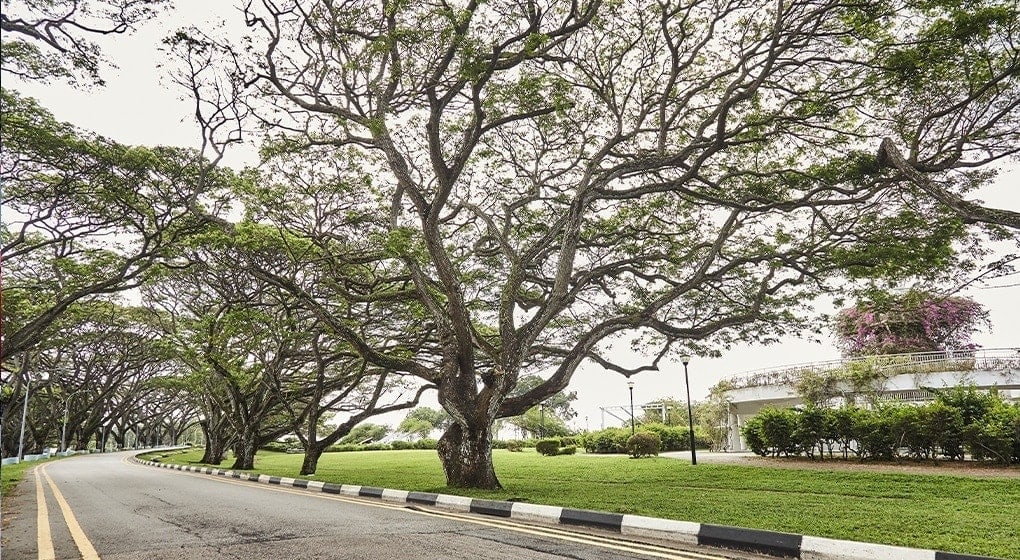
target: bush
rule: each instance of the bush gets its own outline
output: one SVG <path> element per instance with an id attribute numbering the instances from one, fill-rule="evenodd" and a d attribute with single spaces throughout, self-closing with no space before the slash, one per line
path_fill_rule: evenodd
<path id="1" fill-rule="evenodd" d="M 368 451 L 377 451 L 392 450 L 392 448 L 389 444 L 381 443 L 369 443 L 361 446 L 361 450 Z"/>
<path id="2" fill-rule="evenodd" d="M 419 440 L 414 443 L 414 448 L 416 449 L 433 450 L 437 449 L 438 440 L 428 438 L 424 438 Z"/>
<path id="3" fill-rule="evenodd" d="M 969 447 L 973 456 L 977 459 L 990 459 L 1005 465 L 1020 462 L 1020 405 L 1008 405 L 1003 402 L 998 402 L 987 410 L 979 422 L 972 427 Z"/>
<path id="4" fill-rule="evenodd" d="M 653 433 L 659 437 L 661 451 L 681 451 L 689 449 L 689 429 L 686 427 L 674 427 L 659 423 L 648 423 L 640 425 L 640 429 L 644 432 Z"/>
<path id="5" fill-rule="evenodd" d="M 355 444 L 337 444 L 328 447 L 324 452 L 347 452 L 358 451 L 362 450 L 362 446 Z"/>
<path id="6" fill-rule="evenodd" d="M 576 454 L 577 447 L 574 445 L 567 445 L 567 446 L 559 448 L 557 454 L 560 455 L 572 455 Z"/>
<path id="7" fill-rule="evenodd" d="M 760 411 L 758 417 L 762 418 L 761 431 L 764 440 L 767 444 L 767 450 L 771 455 L 776 456 L 783 454 L 787 456 L 798 451 L 798 447 L 794 434 L 798 421 L 798 414 L 793 409 L 781 409 L 766 407 Z"/>
<path id="8" fill-rule="evenodd" d="M 893 408 L 888 408 L 878 411 L 861 409 L 855 430 L 855 437 L 859 445 L 859 455 L 863 458 L 891 459 L 895 457 L 899 442 L 897 424 L 902 424 L 902 418 L 897 419 Z"/>
<path id="9" fill-rule="evenodd" d="M 505 447 L 508 451 L 513 452 L 521 452 L 524 447 L 524 442 L 520 440 L 507 440 L 505 443 Z"/>
<path id="10" fill-rule="evenodd" d="M 592 432 L 584 435 L 581 439 L 581 444 L 588 453 L 598 453 L 602 454 L 613 453 L 627 453 L 627 441 L 631 434 L 629 429 L 615 428 L 608 428 L 597 432 Z"/>
<path id="11" fill-rule="evenodd" d="M 763 428 L 763 419 L 760 415 L 756 415 L 745 422 L 741 429 L 742 434 L 749 449 L 754 453 L 763 457 L 769 454 L 768 450 L 769 446 L 764 435 Z"/>
<path id="12" fill-rule="evenodd" d="M 794 427 L 793 436 L 794 445 L 799 449 L 804 451 L 809 458 L 813 458 L 817 448 L 819 455 L 824 455 L 824 443 L 828 438 L 826 410 L 813 406 L 809 406 L 800 412 Z"/>
<path id="13" fill-rule="evenodd" d="M 541 454 L 547 456 L 554 456 L 558 454 L 559 449 L 561 446 L 561 441 L 557 438 L 549 438 L 547 439 L 539 440 L 535 446 L 536 451 Z"/>
<path id="14" fill-rule="evenodd" d="M 266 444 L 260 447 L 260 450 L 285 453 L 290 449 L 289 443 L 278 441 L 274 441 Z"/>
<path id="15" fill-rule="evenodd" d="M 631 436 L 627 441 L 627 451 L 633 458 L 637 458 L 654 455 L 658 455 L 661 443 L 658 434 L 647 432 L 638 432 Z"/>
<path id="16" fill-rule="evenodd" d="M 396 440 L 390 443 L 392 449 L 397 450 L 403 450 L 414 449 L 415 445 L 413 442 L 400 440 Z"/>

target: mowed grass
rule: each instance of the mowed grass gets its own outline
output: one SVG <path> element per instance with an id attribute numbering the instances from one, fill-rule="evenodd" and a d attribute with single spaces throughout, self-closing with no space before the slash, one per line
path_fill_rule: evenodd
<path id="1" fill-rule="evenodd" d="M 336 452 L 322 455 L 316 475 L 303 478 L 346 484 L 452 494 L 493 499 L 523 499 L 527 502 L 753 528 L 990 556 L 1020 559 L 1020 479 L 787 469 L 731 465 L 703 464 L 693 467 L 687 462 L 663 458 L 638 459 L 585 455 L 546 457 L 530 452 L 514 453 L 498 450 L 493 453 L 496 470 L 504 489 L 496 492 L 448 488 L 435 451 Z M 302 455 L 260 452 L 256 460 L 257 473 L 298 478 Z M 193 464 L 202 457 L 199 449 L 163 458 L 165 462 Z"/>

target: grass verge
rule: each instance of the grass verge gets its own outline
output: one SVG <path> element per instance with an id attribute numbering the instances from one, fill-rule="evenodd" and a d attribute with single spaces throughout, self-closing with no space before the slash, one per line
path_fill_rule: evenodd
<path id="1" fill-rule="evenodd" d="M 1020 516 L 1015 515 L 1020 499 L 1020 479 L 790 469 L 714 464 L 692 465 L 663 457 L 635 460 L 624 457 L 561 456 L 544 457 L 532 452 L 514 453 L 494 450 L 495 469 L 505 489 L 498 492 L 447 488 L 441 465 L 434 451 L 400 451 L 331 453 L 322 455 L 316 475 L 301 478 L 341 483 L 505 500 L 512 498 L 536 503 L 813 535 L 834 538 L 1020 559 Z M 302 455 L 259 452 L 256 472 L 275 476 L 298 477 Z M 160 458 L 164 462 L 196 464 L 203 452 L 199 448 Z"/>

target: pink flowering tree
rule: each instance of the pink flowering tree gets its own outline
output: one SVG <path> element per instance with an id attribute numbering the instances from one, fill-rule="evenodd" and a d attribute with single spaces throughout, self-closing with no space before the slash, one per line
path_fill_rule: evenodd
<path id="1" fill-rule="evenodd" d="M 929 351 L 951 349 L 972 349 L 978 347 L 970 340 L 973 334 L 989 324 L 987 311 L 978 303 L 969 298 L 940 296 L 919 290 L 911 290 L 903 294 L 878 293 L 852 307 L 841 310 L 836 316 L 834 327 L 837 343 L 845 356 L 854 356 Z"/>

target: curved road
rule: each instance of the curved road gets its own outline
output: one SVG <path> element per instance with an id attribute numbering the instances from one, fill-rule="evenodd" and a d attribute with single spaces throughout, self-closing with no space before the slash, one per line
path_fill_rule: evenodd
<path id="1" fill-rule="evenodd" d="M 425 560 L 482 558 L 512 560 L 665 558 L 710 560 L 722 557 L 703 552 L 687 552 L 595 534 L 422 508 L 410 508 L 376 500 L 352 498 L 165 469 L 154 468 L 127 462 L 132 452 L 82 456 L 43 464 L 30 471 L 9 504 L 14 513 L 5 517 L 2 557 L 6 560 L 57 558 L 94 560 L 159 559 L 280 559 Z"/>

